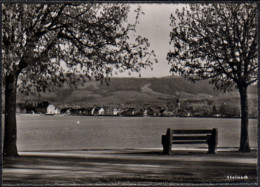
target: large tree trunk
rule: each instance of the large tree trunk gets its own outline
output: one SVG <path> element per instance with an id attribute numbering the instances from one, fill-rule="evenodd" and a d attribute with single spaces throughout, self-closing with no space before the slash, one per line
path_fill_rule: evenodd
<path id="1" fill-rule="evenodd" d="M 16 141 L 17 143 L 17 136 L 16 117 L 16 96 L 17 80 L 17 76 L 12 74 L 5 77 L 5 115 L 4 140 L 4 144 L 3 155 L 6 156 L 13 157 L 18 156 L 17 146 Z"/>
<path id="2" fill-rule="evenodd" d="M 239 87 L 240 98 L 241 108 L 241 132 L 240 143 L 240 147 L 239 151 L 242 152 L 250 152 L 249 140 L 248 131 L 248 121 L 249 123 L 248 116 L 248 105 L 247 90 L 247 86 L 243 85 L 242 85 L 240 86 Z"/>

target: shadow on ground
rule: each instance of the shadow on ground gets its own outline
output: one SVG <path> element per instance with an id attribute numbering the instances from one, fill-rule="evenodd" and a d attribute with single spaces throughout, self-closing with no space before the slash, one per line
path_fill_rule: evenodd
<path id="1" fill-rule="evenodd" d="M 21 156 L 16 158 L 4 158 L 3 163 L 3 184 L 10 185 L 22 184 L 27 185 L 65 184 L 104 185 L 131 185 L 135 184 L 142 185 L 170 185 L 178 183 L 184 184 L 191 183 L 251 183 L 256 183 L 257 175 L 257 156 L 256 151 L 249 153 L 241 153 L 229 151 L 218 152 L 216 155 L 208 154 L 204 151 L 173 151 L 173 155 L 163 155 L 161 151 L 133 150 L 91 150 L 87 151 L 79 151 L 27 152 L 20 153 Z"/>

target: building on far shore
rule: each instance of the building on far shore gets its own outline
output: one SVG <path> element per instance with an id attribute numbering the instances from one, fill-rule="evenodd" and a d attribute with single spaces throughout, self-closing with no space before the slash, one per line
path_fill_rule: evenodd
<path id="1" fill-rule="evenodd" d="M 98 112 L 98 115 L 104 115 L 105 113 L 105 111 L 103 107 L 101 107 Z"/>
<path id="2" fill-rule="evenodd" d="M 45 113 L 50 115 L 51 114 L 59 114 L 60 113 L 59 109 L 54 106 L 55 105 L 50 104 L 47 108 L 47 113 Z"/>

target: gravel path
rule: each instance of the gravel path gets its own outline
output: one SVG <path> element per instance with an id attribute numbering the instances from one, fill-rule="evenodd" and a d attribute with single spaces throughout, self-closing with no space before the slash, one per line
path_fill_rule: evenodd
<path id="1" fill-rule="evenodd" d="M 161 150 L 157 149 L 133 149 L 131 150 L 99 150 L 77 151 L 55 151 L 33 152 L 20 152 L 20 157 L 16 158 L 5 158 L 3 162 L 3 180 L 4 184 L 13 186 L 17 184 L 29 185 L 62 184 L 107 185 L 116 185 L 120 186 L 127 185 L 173 185 L 179 183 L 255 183 L 257 175 L 256 168 L 257 164 L 256 151 L 249 153 L 240 153 L 233 151 L 220 151 L 214 155 L 207 154 L 205 150 L 173 150 L 173 156 L 162 155 Z"/>

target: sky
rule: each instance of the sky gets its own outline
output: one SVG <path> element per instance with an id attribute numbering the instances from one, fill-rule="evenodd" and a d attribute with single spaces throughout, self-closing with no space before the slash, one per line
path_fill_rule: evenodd
<path id="1" fill-rule="evenodd" d="M 158 61 L 158 63 L 153 65 L 153 70 L 150 70 L 150 68 L 141 71 L 141 77 L 163 77 L 171 75 L 170 70 L 170 66 L 166 59 L 167 53 L 170 51 L 171 47 L 169 43 L 170 41 L 170 31 L 171 29 L 169 25 L 170 23 L 170 15 L 175 12 L 176 8 L 182 8 L 183 5 L 179 4 L 131 4 L 131 10 L 135 9 L 136 7 L 141 6 L 142 11 L 146 14 L 140 16 L 140 23 L 136 29 L 136 35 L 140 35 L 140 36 L 148 38 L 150 45 L 150 50 L 154 50 Z M 128 72 L 122 72 L 124 73 L 113 74 L 117 77 L 139 77 L 139 73 L 132 73 L 129 76 Z M 134 16 L 132 10 L 129 15 L 130 22 Z"/>

